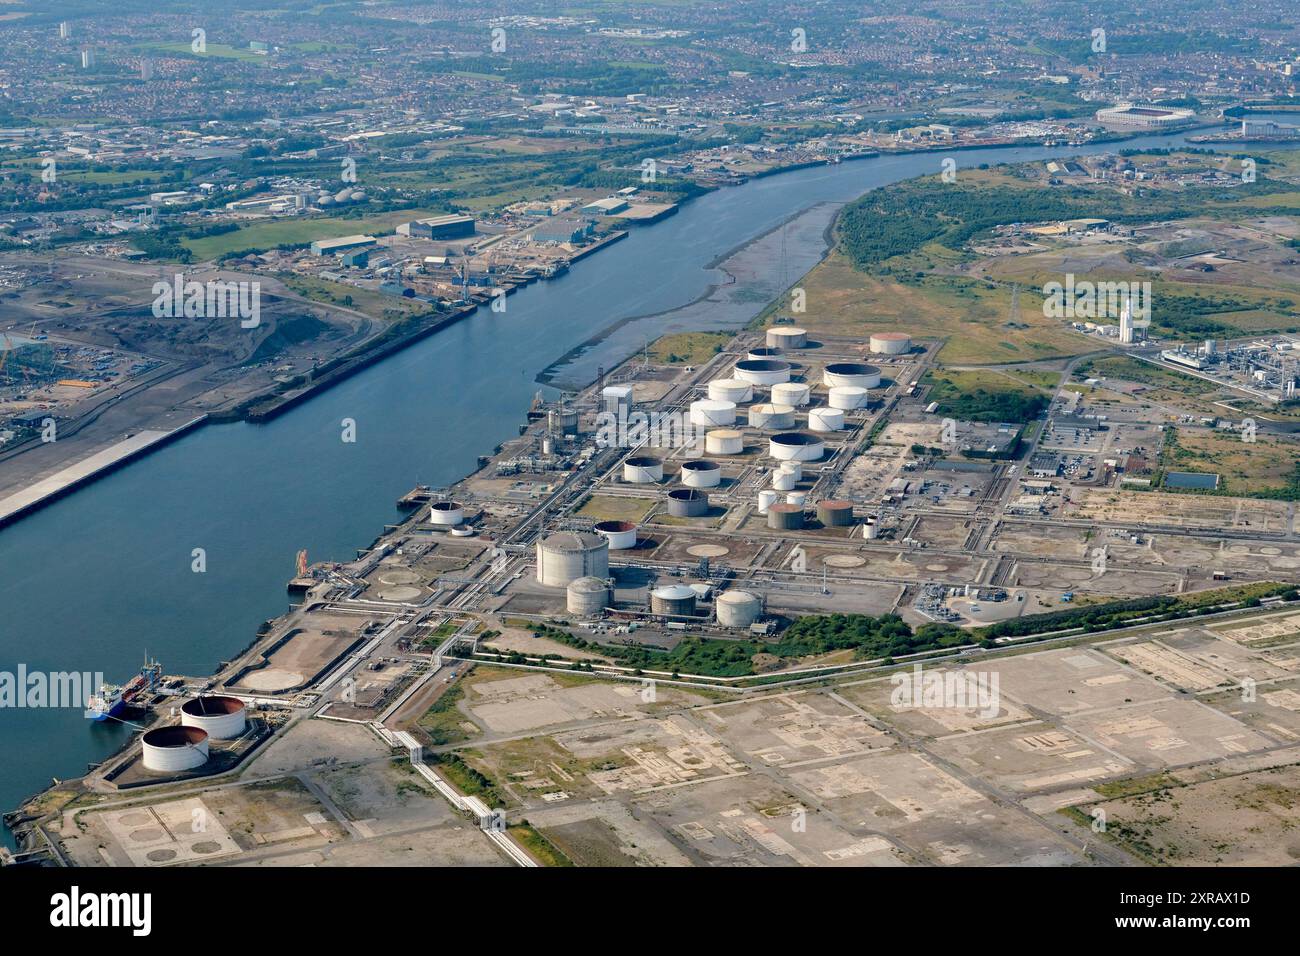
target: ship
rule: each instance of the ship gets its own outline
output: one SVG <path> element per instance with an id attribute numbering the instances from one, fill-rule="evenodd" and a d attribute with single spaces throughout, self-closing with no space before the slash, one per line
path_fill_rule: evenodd
<path id="1" fill-rule="evenodd" d="M 87 719 L 99 722 L 118 718 L 136 698 L 146 693 L 151 693 L 157 688 L 161 675 L 161 665 L 155 660 L 150 661 L 146 655 L 145 662 L 136 676 L 123 686 L 106 683 L 101 684 L 97 693 L 88 698 L 84 715 Z"/>

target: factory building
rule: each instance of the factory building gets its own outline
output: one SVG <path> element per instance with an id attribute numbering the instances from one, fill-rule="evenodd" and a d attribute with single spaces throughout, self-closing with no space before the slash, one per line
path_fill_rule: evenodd
<path id="1" fill-rule="evenodd" d="M 475 219 L 470 216 L 453 214 L 420 219 L 400 224 L 396 228 L 396 234 L 409 237 L 440 240 L 470 237 L 475 234 Z"/>
<path id="2" fill-rule="evenodd" d="M 311 254 L 317 256 L 327 256 L 375 245 L 378 242 L 376 238 L 363 235 L 352 235 L 331 239 L 326 239 L 313 241 L 310 246 Z"/>

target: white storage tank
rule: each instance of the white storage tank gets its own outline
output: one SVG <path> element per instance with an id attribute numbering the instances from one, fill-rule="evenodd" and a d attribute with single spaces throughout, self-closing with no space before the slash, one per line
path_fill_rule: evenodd
<path id="1" fill-rule="evenodd" d="M 181 721 L 183 726 L 196 728 L 205 731 L 211 739 L 222 740 L 238 738 L 244 733 L 246 726 L 246 707 L 240 699 L 228 696 L 199 696 L 186 701 L 181 706 Z"/>
<path id="2" fill-rule="evenodd" d="M 736 419 L 736 402 L 708 399 L 692 401 L 690 408 L 690 420 L 692 424 L 702 426 L 722 426 L 734 424 Z"/>
<path id="3" fill-rule="evenodd" d="M 663 464 L 661 460 L 652 456 L 634 456 L 625 460 L 623 468 L 623 479 L 630 483 L 655 483 L 661 481 L 663 477 Z"/>
<path id="4" fill-rule="evenodd" d="M 807 347 L 807 333 L 805 329 L 792 326 L 774 326 L 767 330 L 765 338 L 766 346 L 783 349 L 798 349 Z"/>
<path id="5" fill-rule="evenodd" d="M 694 488 L 718 487 L 721 480 L 721 466 L 716 462 L 701 459 L 684 461 L 681 466 L 680 477 L 683 485 Z"/>
<path id="6" fill-rule="evenodd" d="M 877 540 L 879 529 L 878 521 L 873 516 L 868 516 L 864 521 L 863 530 L 863 535 L 866 540 Z"/>
<path id="7" fill-rule="evenodd" d="M 583 532 L 561 531 L 552 534 L 537 542 L 537 579 L 541 585 L 555 587 L 565 587 L 577 578 L 590 576 L 606 579 L 609 575 L 609 546 L 606 538 L 598 534 Z"/>
<path id="8" fill-rule="evenodd" d="M 610 604 L 610 592 L 606 579 L 594 577 L 583 577 L 571 582 L 566 588 L 566 607 L 569 613 L 583 617 L 593 617 L 600 616 Z"/>
<path id="9" fill-rule="evenodd" d="M 779 460 L 820 461 L 825 455 L 825 445 L 823 440 L 814 435 L 801 432 L 784 432 L 773 436 L 769 440 L 769 456 Z"/>
<path id="10" fill-rule="evenodd" d="M 764 490 L 758 492 L 757 504 L 758 514 L 766 514 L 771 506 L 777 502 L 779 496 L 775 490 Z"/>
<path id="11" fill-rule="evenodd" d="M 873 333 L 870 337 L 870 348 L 872 352 L 878 354 L 895 355 L 906 354 L 911 350 L 911 340 L 909 334 L 898 332 Z"/>
<path id="12" fill-rule="evenodd" d="M 738 403 L 751 401 L 753 396 L 753 388 L 750 383 L 736 379 L 716 379 L 708 383 L 708 396 L 710 400 Z"/>
<path id="13" fill-rule="evenodd" d="M 795 423 L 795 411 L 792 406 L 772 403 L 755 405 L 749 409 L 749 423 L 752 428 L 788 429 L 793 427 Z"/>
<path id="14" fill-rule="evenodd" d="M 751 359 L 769 359 L 779 357 L 782 353 L 781 348 L 771 347 L 756 347 L 748 351 L 746 358 Z"/>
<path id="15" fill-rule="evenodd" d="M 606 539 L 610 550 L 625 550 L 635 548 L 637 544 L 637 525 L 631 522 L 619 520 L 608 520 L 596 523 L 593 527 L 594 531 Z"/>
<path id="16" fill-rule="evenodd" d="M 790 491 L 786 496 L 786 503 L 802 507 L 807 503 L 807 493 L 803 491 Z"/>
<path id="17" fill-rule="evenodd" d="M 705 440 L 705 451 L 710 454 L 729 455 L 735 455 L 743 453 L 743 436 L 741 432 L 733 429 L 716 429 L 706 433 Z"/>
<path id="18" fill-rule="evenodd" d="M 808 424 L 811 431 L 818 432 L 826 432 L 843 430 L 845 421 L 845 415 L 842 409 L 819 407 L 810 410 L 808 414 Z"/>
<path id="19" fill-rule="evenodd" d="M 774 386 L 771 391 L 771 399 L 774 404 L 798 408 L 806 404 L 810 401 L 811 390 L 809 384 L 785 382 Z"/>
<path id="20" fill-rule="evenodd" d="M 751 384 L 769 386 L 790 381 L 792 365 L 780 359 L 744 359 L 735 365 L 735 377 Z"/>
<path id="21" fill-rule="evenodd" d="M 796 487 L 798 480 L 792 472 L 778 469 L 772 472 L 772 487 L 778 491 L 790 491 Z"/>
<path id="22" fill-rule="evenodd" d="M 208 732 L 196 727 L 176 725 L 149 730 L 142 736 L 142 749 L 144 766 L 149 770 L 165 772 L 179 772 L 194 769 L 206 763 L 209 753 Z"/>
<path id="23" fill-rule="evenodd" d="M 802 462 L 794 460 L 788 460 L 779 462 L 778 470 L 790 473 L 794 475 L 796 481 L 802 480 L 803 474 L 803 467 Z"/>
<path id="24" fill-rule="evenodd" d="M 868 390 L 857 386 L 836 386 L 829 389 L 828 403 L 831 408 L 846 410 L 852 410 L 860 408 L 867 403 L 868 395 Z"/>
<path id="25" fill-rule="evenodd" d="M 828 364 L 823 371 L 823 384 L 831 387 L 842 386 L 855 386 L 867 389 L 878 388 L 881 383 L 881 371 L 878 367 L 864 363 L 845 362 Z"/>
<path id="26" fill-rule="evenodd" d="M 464 519 L 464 511 L 461 505 L 453 501 L 437 501 L 430 504 L 430 523 L 436 526 L 451 527 L 461 524 Z"/>
<path id="27" fill-rule="evenodd" d="M 715 604 L 718 624 L 726 627 L 747 628 L 758 621 L 762 614 L 762 600 L 750 592 L 742 590 L 728 590 L 717 597 Z"/>

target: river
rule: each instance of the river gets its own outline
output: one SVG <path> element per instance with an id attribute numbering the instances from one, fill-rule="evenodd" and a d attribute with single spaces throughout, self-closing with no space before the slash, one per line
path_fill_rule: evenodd
<path id="1" fill-rule="evenodd" d="M 953 156 L 960 167 L 1183 143 L 1183 134 L 1073 148 L 999 148 L 881 157 L 795 170 L 711 193 L 574 266 L 564 277 L 530 286 L 509 297 L 504 314 L 485 310 L 377 364 L 267 424 L 209 425 L 0 531 L 0 671 L 102 671 L 110 681 L 128 679 L 147 653 L 160 659 L 167 673 L 203 675 L 249 644 L 259 624 L 287 610 L 285 583 L 293 574 L 295 552 L 305 547 L 311 560 L 349 560 L 398 515 L 394 500 L 417 483 L 445 486 L 473 470 L 477 457 L 515 434 L 543 371 L 556 382 L 591 382 L 598 364 L 609 367 L 667 328 L 740 328 L 825 254 L 826 224 L 837 207 L 870 189 L 940 170 L 943 156 Z M 77 776 L 122 745 L 132 730 L 124 726 L 86 722 L 79 708 L 5 709 L 0 714 L 0 809 L 10 809 L 57 777 Z M 356 442 L 341 441 L 345 417 L 356 421 Z M 191 570 L 196 547 L 206 553 L 206 571 Z"/>

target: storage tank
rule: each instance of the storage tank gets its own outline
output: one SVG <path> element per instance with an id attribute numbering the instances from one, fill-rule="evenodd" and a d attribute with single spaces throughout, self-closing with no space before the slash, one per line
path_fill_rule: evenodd
<path id="1" fill-rule="evenodd" d="M 873 353 L 892 355 L 906 354 L 911 348 L 911 340 L 909 334 L 898 332 L 881 332 L 870 335 L 870 348 Z"/>
<path id="2" fill-rule="evenodd" d="M 772 487 L 778 491 L 789 491 L 795 488 L 798 482 L 798 478 L 791 472 L 777 469 L 772 472 Z"/>
<path id="3" fill-rule="evenodd" d="M 808 421 L 809 429 L 816 432 L 825 432 L 843 430 L 845 421 L 845 415 L 843 410 L 834 408 L 819 407 L 810 410 L 808 414 Z"/>
<path id="4" fill-rule="evenodd" d="M 737 403 L 751 401 L 753 396 L 753 388 L 750 383 L 736 379 L 715 379 L 708 384 L 708 396 L 711 400 Z"/>
<path id="5" fill-rule="evenodd" d="M 788 429 L 795 425 L 795 412 L 793 406 L 772 403 L 755 405 L 749 409 L 749 423 L 752 428 Z"/>
<path id="6" fill-rule="evenodd" d="M 771 391 L 771 399 L 774 404 L 788 406 L 797 408 L 806 404 L 810 401 L 811 390 L 809 384 L 785 382 L 774 386 Z"/>
<path id="7" fill-rule="evenodd" d="M 794 530 L 801 529 L 804 523 L 803 508 L 799 506 L 786 503 L 778 503 L 770 506 L 767 513 L 768 528 L 776 530 Z"/>
<path id="8" fill-rule="evenodd" d="M 742 590 L 728 590 L 717 597 L 715 605 L 718 624 L 727 627 L 747 628 L 758 621 L 762 614 L 762 600 L 750 592 Z"/>
<path id="9" fill-rule="evenodd" d="M 583 577 L 570 582 L 566 590 L 566 608 L 569 613 L 583 617 L 593 617 L 601 615 L 610 603 L 610 592 L 606 579 L 595 577 Z"/>
<path id="10" fill-rule="evenodd" d="M 142 738 L 143 765 L 150 770 L 166 772 L 178 772 L 197 768 L 206 763 L 209 753 L 208 732 L 199 728 L 181 725 L 156 728 L 145 732 Z"/>
<path id="11" fill-rule="evenodd" d="M 699 459 L 682 462 L 680 476 L 682 483 L 688 487 L 697 488 L 717 487 L 721 480 L 721 467 L 717 462 Z"/>
<path id="12" fill-rule="evenodd" d="M 186 701 L 181 706 L 181 722 L 183 726 L 192 727 L 205 731 L 211 739 L 222 740 L 238 738 L 244 733 L 246 726 L 246 709 L 244 703 L 237 698 L 226 696 L 199 696 Z"/>
<path id="13" fill-rule="evenodd" d="M 879 529 L 879 525 L 876 519 L 872 516 L 868 516 L 864 521 L 863 530 L 863 535 L 866 540 L 877 540 Z"/>
<path id="14" fill-rule="evenodd" d="M 817 504 L 817 519 L 824 527 L 839 527 L 852 526 L 854 519 L 852 503 L 846 500 L 826 499 Z"/>
<path id="15" fill-rule="evenodd" d="M 776 503 L 779 496 L 777 492 L 773 490 L 763 490 L 758 493 L 757 506 L 759 514 L 766 514 L 772 505 Z"/>
<path id="16" fill-rule="evenodd" d="M 777 465 L 778 470 L 791 473 L 794 477 L 796 481 L 802 480 L 803 476 L 803 467 L 802 462 L 793 460 L 782 461 Z"/>
<path id="17" fill-rule="evenodd" d="M 770 359 L 779 357 L 782 353 L 782 349 L 775 347 L 767 347 L 759 346 L 748 351 L 746 358 L 751 359 Z"/>
<path id="18" fill-rule="evenodd" d="M 537 580 L 541 585 L 555 587 L 565 587 L 577 578 L 590 576 L 607 579 L 609 572 L 608 558 L 609 546 L 605 537 L 595 533 L 563 531 L 554 533 L 539 541 L 537 545 Z"/>
<path id="19" fill-rule="evenodd" d="M 623 468 L 623 477 L 625 481 L 632 483 L 654 483 L 663 479 L 663 464 L 661 460 L 652 456 L 634 456 L 625 460 Z"/>
<path id="20" fill-rule="evenodd" d="M 436 526 L 450 527 L 461 524 L 464 519 L 464 511 L 461 505 L 453 501 L 437 501 L 430 504 L 430 523 Z"/>
<path id="21" fill-rule="evenodd" d="M 692 401 L 690 408 L 690 420 L 692 424 L 703 426 L 722 426 L 734 424 L 736 419 L 736 402 L 708 399 Z"/>
<path id="22" fill-rule="evenodd" d="M 683 488 L 670 491 L 667 497 L 667 508 L 670 515 L 677 517 L 697 517 L 707 514 L 710 506 L 708 495 L 703 491 L 692 488 Z"/>
<path id="23" fill-rule="evenodd" d="M 792 326 L 773 326 L 766 331 L 765 341 L 767 346 L 783 349 L 799 349 L 807 346 L 807 333 L 805 329 Z"/>
<path id="24" fill-rule="evenodd" d="M 828 386 L 855 386 L 867 389 L 879 387 L 881 382 L 881 370 L 877 367 L 869 364 L 845 362 L 828 364 L 823 370 L 823 383 Z"/>
<path id="25" fill-rule="evenodd" d="M 735 377 L 748 383 L 767 386 L 788 382 L 791 376 L 792 366 L 786 361 L 779 359 L 744 359 L 735 365 Z"/>
<path id="26" fill-rule="evenodd" d="M 868 393 L 866 389 L 856 386 L 836 386 L 829 389 L 828 398 L 828 404 L 832 409 L 851 410 L 857 409 L 865 405 L 868 399 Z"/>
<path id="27" fill-rule="evenodd" d="M 735 455 L 743 453 L 743 436 L 741 432 L 733 429 L 716 429 L 706 433 L 705 440 L 705 451 L 710 454 Z"/>
<path id="28" fill-rule="evenodd" d="M 806 505 L 807 497 L 807 492 L 792 490 L 786 496 L 786 504 L 796 505 L 802 508 Z"/>
<path id="29" fill-rule="evenodd" d="M 802 432 L 785 432 L 772 436 L 769 440 L 769 455 L 779 460 L 818 461 L 825 455 L 825 445 L 823 440 L 814 435 Z"/>
<path id="30" fill-rule="evenodd" d="M 687 584 L 665 585 L 650 592 L 652 614 L 664 616 L 691 616 L 695 615 L 696 591 Z"/>
<path id="31" fill-rule="evenodd" d="M 623 550 L 635 548 L 637 543 L 637 525 L 631 522 L 618 520 L 607 520 L 596 523 L 593 528 L 596 533 L 604 537 L 608 543 L 609 550 Z"/>

